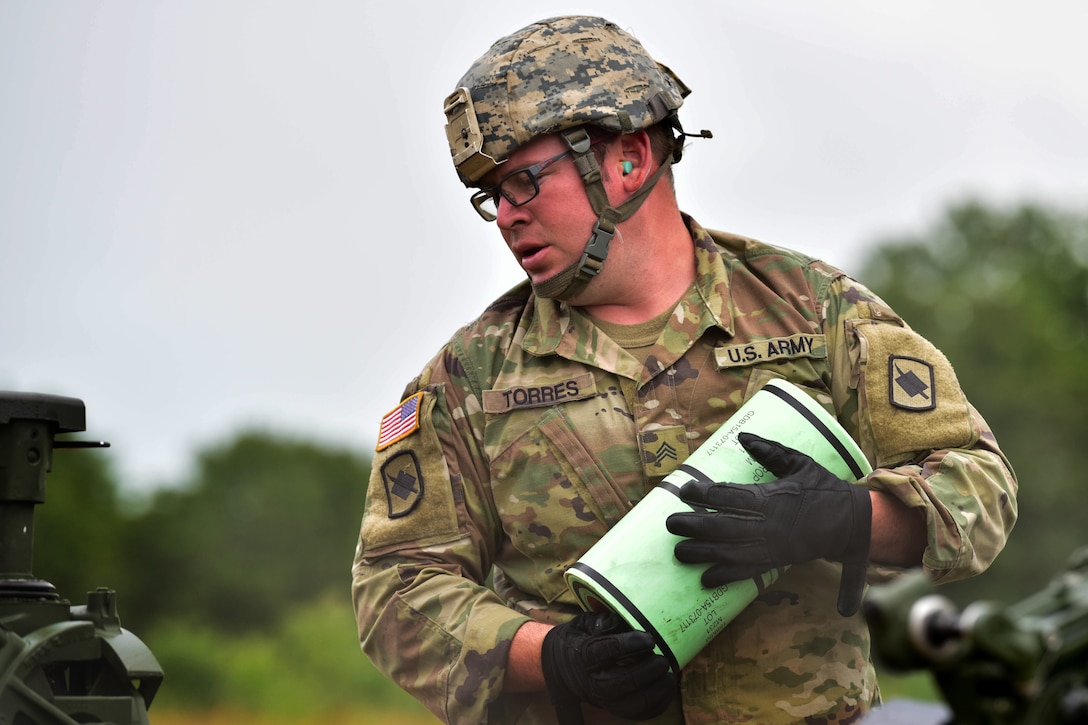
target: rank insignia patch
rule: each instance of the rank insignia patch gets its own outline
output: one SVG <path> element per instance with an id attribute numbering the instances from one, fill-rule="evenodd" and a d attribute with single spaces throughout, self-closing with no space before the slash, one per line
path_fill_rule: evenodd
<path id="1" fill-rule="evenodd" d="M 424 490 L 424 482 L 417 458 L 411 451 L 404 451 L 393 456 L 382 465 L 381 473 L 385 488 L 388 505 L 388 515 L 390 519 L 406 516 L 417 506 L 422 499 Z"/>
<path id="2" fill-rule="evenodd" d="M 934 409 L 937 404 L 934 383 L 934 368 L 930 363 L 916 358 L 894 355 L 890 355 L 888 361 L 888 385 L 890 402 L 893 406 L 910 411 L 925 411 Z"/>
<path id="3" fill-rule="evenodd" d="M 666 426 L 640 432 L 639 440 L 643 461 L 643 469 L 646 476 L 651 477 L 667 475 L 677 469 L 690 453 L 686 428 L 682 426 Z"/>
<path id="4" fill-rule="evenodd" d="M 379 451 L 409 436 L 419 428 L 419 410 L 423 393 L 419 392 L 406 399 L 396 408 L 385 415 L 381 420 L 376 449 Z"/>

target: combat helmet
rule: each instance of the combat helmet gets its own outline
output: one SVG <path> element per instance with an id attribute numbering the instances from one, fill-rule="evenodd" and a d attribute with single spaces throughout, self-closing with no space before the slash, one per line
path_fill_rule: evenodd
<path id="1" fill-rule="evenodd" d="M 586 16 L 565 16 L 539 21 L 495 42 L 458 82 L 457 89 L 445 99 L 446 131 L 453 162 L 462 183 L 471 187 L 503 163 L 517 149 L 540 135 L 559 132 L 571 149 L 598 220 L 581 261 L 536 292 L 542 296 L 569 298 L 580 292 L 601 269 L 616 225 L 634 213 L 667 168 L 681 157 L 683 131 L 676 114 L 690 90 L 670 69 L 654 60 L 636 38 L 605 18 Z M 589 125 L 618 134 L 648 129 L 665 121 L 679 134 L 661 166 L 634 196 L 612 209 L 601 181 L 600 167 L 590 149 Z"/>

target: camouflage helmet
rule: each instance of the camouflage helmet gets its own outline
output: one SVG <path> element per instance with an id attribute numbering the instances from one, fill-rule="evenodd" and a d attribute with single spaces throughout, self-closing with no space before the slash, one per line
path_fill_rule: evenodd
<path id="1" fill-rule="evenodd" d="M 459 81 L 457 90 L 445 99 L 446 130 L 454 165 L 464 185 L 471 186 L 506 160 L 513 151 L 538 136 L 592 124 L 618 134 L 644 130 L 674 116 L 690 91 L 670 69 L 654 60 L 636 39 L 603 17 L 565 16 L 539 21 L 495 42 Z"/>

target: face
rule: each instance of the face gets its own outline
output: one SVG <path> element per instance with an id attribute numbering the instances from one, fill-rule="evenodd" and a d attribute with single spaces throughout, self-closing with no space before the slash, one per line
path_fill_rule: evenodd
<path id="1" fill-rule="evenodd" d="M 535 198 L 519 207 L 499 199 L 496 222 L 504 239 L 520 265 L 534 284 L 543 282 L 579 260 L 597 217 L 590 204 L 582 181 L 570 156 L 547 166 L 537 177 L 539 192 Z M 484 187 L 491 186 L 514 171 L 530 167 L 564 152 L 568 147 L 559 136 L 543 136 L 513 152 L 506 163 L 482 181 Z"/>

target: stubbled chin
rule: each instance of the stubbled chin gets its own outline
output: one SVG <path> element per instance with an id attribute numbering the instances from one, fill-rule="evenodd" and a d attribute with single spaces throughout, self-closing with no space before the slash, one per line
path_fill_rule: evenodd
<path id="1" fill-rule="evenodd" d="M 530 280 L 535 294 L 542 298 L 568 300 L 568 291 L 581 263 L 576 262 L 565 269 L 545 279 L 539 280 L 535 279 L 530 274 Z"/>

